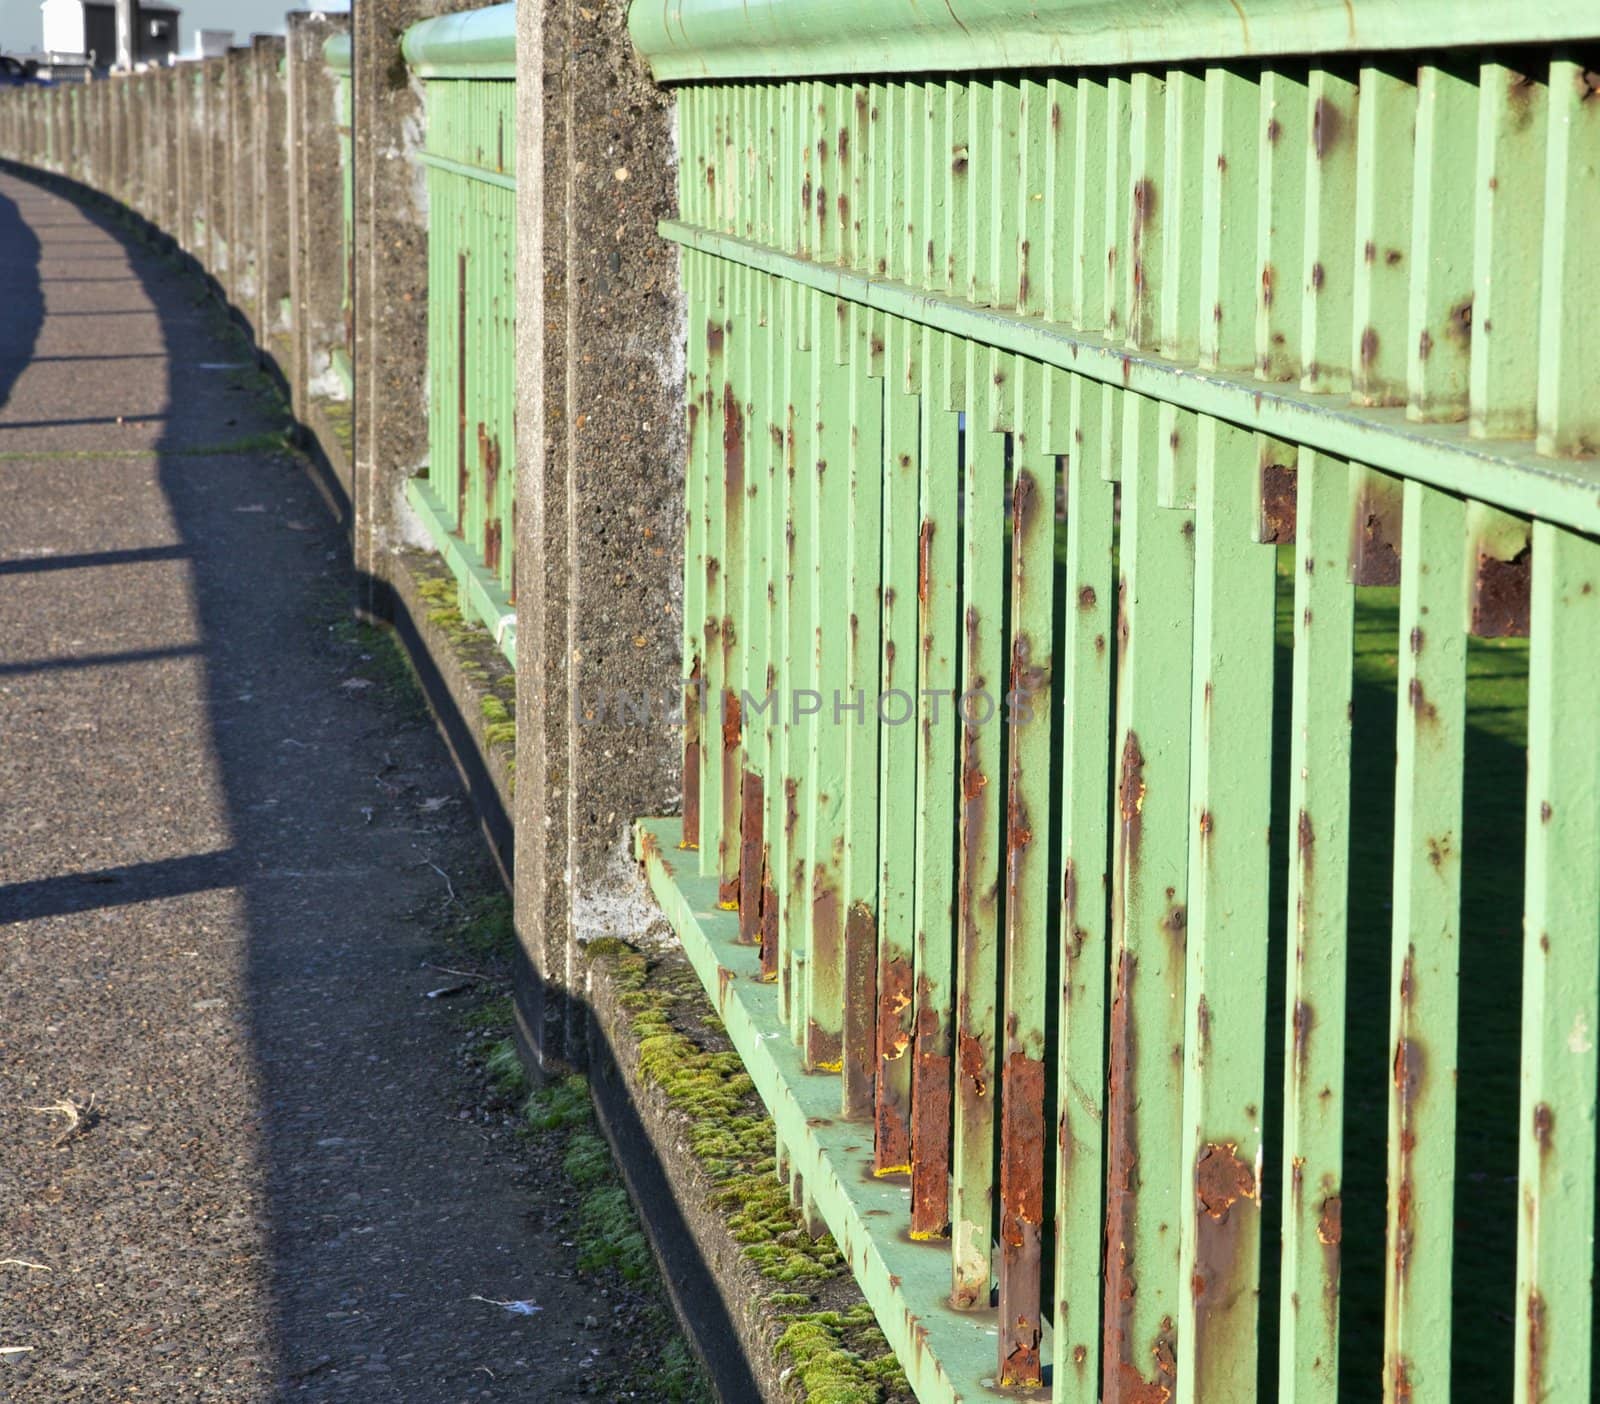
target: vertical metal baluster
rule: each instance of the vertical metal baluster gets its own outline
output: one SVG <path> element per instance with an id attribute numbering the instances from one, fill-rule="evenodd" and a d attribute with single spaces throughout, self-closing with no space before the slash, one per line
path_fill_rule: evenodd
<path id="1" fill-rule="evenodd" d="M 1056 1226 L 1054 1289 L 1054 1399 L 1091 1404 L 1099 1400 L 1100 1272 L 1104 1238 L 1102 1219 L 1106 993 L 1109 948 L 1110 838 L 1106 801 L 1111 785 L 1112 656 L 1115 622 L 1114 487 L 1100 471 L 1102 391 L 1078 376 L 1051 371 L 1047 448 L 1066 452 L 1067 504 L 1062 643 L 1058 661 L 1062 766 L 1059 800 L 1061 855 L 1057 1097 Z"/>
<path id="2" fill-rule="evenodd" d="M 1182 1207 L 1180 1291 L 1178 1398 L 1190 1401 L 1249 1397 L 1255 1392 L 1260 1255 L 1267 958 L 1276 552 L 1258 542 L 1257 447 L 1250 433 L 1207 416 L 1200 419 L 1196 509 L 1194 667 L 1191 687 L 1190 850 L 1186 955 L 1183 1101 L 1185 1182 Z"/>
<path id="3" fill-rule="evenodd" d="M 1350 802 L 1352 666 L 1355 595 L 1349 582 L 1348 464 L 1301 448 L 1296 469 L 1296 543 L 1288 817 L 1293 847 L 1289 869 L 1285 1001 L 1282 1275 L 1280 1292 L 1279 1397 L 1286 1404 L 1332 1404 L 1338 1394 L 1342 1218 L 1344 1075 Z"/>
<path id="4" fill-rule="evenodd" d="M 1143 70 L 1132 75 L 1130 95 L 1129 162 L 1130 183 L 1127 201 L 1119 215 L 1127 234 L 1127 253 L 1121 297 L 1126 311 L 1125 341 L 1132 348 L 1153 348 L 1158 345 L 1163 303 L 1163 225 L 1160 214 L 1165 176 L 1163 147 L 1166 133 L 1164 81 L 1159 74 Z"/>
<path id="5" fill-rule="evenodd" d="M 919 623 L 917 718 L 919 752 L 916 791 L 916 865 L 915 1058 L 913 1081 L 911 1237 L 921 1240 L 943 1236 L 950 1222 L 949 1171 L 952 1096 L 954 875 L 950 838 L 957 824 L 956 804 L 958 724 L 954 714 L 959 638 L 959 413 L 953 406 L 965 404 L 965 357 L 959 343 L 940 332 L 924 332 L 918 585 Z"/>
<path id="6" fill-rule="evenodd" d="M 1183 1059 L 1183 996 L 1189 813 L 1189 746 L 1188 681 L 1192 664 L 1194 529 L 1192 513 L 1160 508 L 1155 496 L 1158 455 L 1155 406 L 1129 393 L 1124 399 L 1118 643 L 1112 977 L 1107 1108 L 1107 1185 L 1102 1388 L 1107 1404 L 1131 1404 L 1152 1388 L 1175 1389 L 1178 1300 L 1189 1288 L 1178 1279 L 1178 1243 L 1170 1228 L 1178 1223 L 1189 1182 L 1182 1170 L 1182 1100 L 1171 1071 Z"/>
<path id="7" fill-rule="evenodd" d="M 1040 1352 L 1045 1188 L 1047 959 L 1050 920 L 1052 808 L 1051 780 L 1056 464 L 1045 443 L 1045 369 L 1018 357 L 1012 364 L 1014 404 L 1009 676 L 1003 712 L 1008 738 L 1005 855 L 1006 874 L 1000 1188 L 999 1377 L 1000 1385 L 1035 1386 L 1043 1383 Z"/>
<path id="8" fill-rule="evenodd" d="M 1388 1123 L 1388 1188 L 1384 1386 L 1386 1404 L 1423 1404 L 1449 1398 L 1455 1106 L 1466 639 L 1462 616 L 1464 510 L 1460 500 L 1413 481 L 1406 484 L 1401 572 L 1394 864 L 1391 1035 L 1393 1054 Z"/>
<path id="9" fill-rule="evenodd" d="M 1268 381 L 1292 381 L 1300 377 L 1306 226 L 1306 148 L 1308 137 L 1309 105 L 1303 72 L 1277 65 L 1262 72 L 1259 119 L 1257 260 L 1256 375 Z"/>
<path id="10" fill-rule="evenodd" d="M 1549 92 L 1543 75 L 1489 62 L 1480 69 L 1477 99 L 1477 161 L 1472 186 L 1475 208 L 1471 362 L 1469 376 L 1469 432 L 1478 437 L 1527 437 L 1534 434 L 1539 373 L 1538 328 L 1544 198 L 1546 124 Z"/>
<path id="11" fill-rule="evenodd" d="M 1458 420 L 1466 417 L 1473 322 L 1473 223 L 1478 93 L 1468 71 L 1424 64 L 1418 76 L 1408 335 L 1408 417 L 1414 420 Z"/>
<path id="12" fill-rule="evenodd" d="M 1600 716 L 1594 708 L 1592 682 L 1572 661 L 1587 655 L 1600 631 L 1600 547 L 1592 540 L 1542 522 L 1534 527 L 1533 612 L 1530 650 L 1527 819 L 1519 1172 L 1522 1211 L 1518 1217 L 1515 1386 L 1517 1404 L 1589 1398 L 1592 1390 L 1592 1253 L 1595 1206 L 1594 1112 L 1597 1094 L 1595 1031 L 1600 1025 L 1594 934 L 1600 919 L 1600 871 L 1593 860 L 1600 843 Z"/>
<path id="13" fill-rule="evenodd" d="M 905 841 L 905 818 L 917 813 L 917 702 L 920 431 L 920 330 L 902 319 L 887 319 L 886 396 L 882 510 L 883 554 L 881 720 L 883 724 L 879 776 L 880 815 L 878 1068 L 874 1170 L 880 1175 L 911 1171 L 911 1090 L 916 1008 L 914 994 L 915 913 L 914 908 L 915 845 Z"/>
<path id="14" fill-rule="evenodd" d="M 1587 310 L 1600 303 L 1600 261 L 1593 257 L 1591 239 L 1600 222 L 1600 165 L 1593 156 L 1600 142 L 1600 96 L 1591 64 L 1564 53 L 1551 62 L 1540 314 L 1537 443 L 1540 454 L 1567 455 L 1600 451 L 1600 396 L 1593 392 L 1600 375 L 1600 353 Z"/>

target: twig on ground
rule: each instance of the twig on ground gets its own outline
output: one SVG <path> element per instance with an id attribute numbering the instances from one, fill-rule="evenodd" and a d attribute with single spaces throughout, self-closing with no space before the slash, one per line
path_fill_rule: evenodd
<path id="1" fill-rule="evenodd" d="M 460 900 L 457 895 L 449 876 L 444 870 L 428 860 L 427 865 L 444 879 L 448 891 L 447 904 L 452 903 L 460 904 Z"/>
<path id="2" fill-rule="evenodd" d="M 422 962 L 422 968 L 429 969 L 448 974 L 490 983 L 494 982 L 494 977 L 476 972 L 438 965 L 430 962 Z"/>
<path id="3" fill-rule="evenodd" d="M 49 1272 L 53 1270 L 44 1265 L 17 1258 L 5 1258 L 0 1260 L 0 1267 L 13 1266 L 35 1271 Z"/>
<path id="4" fill-rule="evenodd" d="M 93 1110 L 95 1094 L 91 1093 L 88 1102 L 81 1104 L 69 1098 L 48 1105 L 29 1108 L 38 1114 L 63 1116 L 67 1123 L 54 1142 L 54 1147 L 60 1147 L 95 1124 L 96 1119 Z"/>

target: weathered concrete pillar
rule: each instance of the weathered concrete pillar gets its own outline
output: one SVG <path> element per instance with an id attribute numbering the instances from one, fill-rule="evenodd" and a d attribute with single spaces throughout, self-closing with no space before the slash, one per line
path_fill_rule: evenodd
<path id="1" fill-rule="evenodd" d="M 175 69 L 174 109 L 175 137 L 178 160 L 178 207 L 172 232 L 180 248 L 194 255 L 199 216 L 199 152 L 198 71 L 191 65 L 181 65 Z"/>
<path id="2" fill-rule="evenodd" d="M 230 153 L 227 120 L 227 60 L 224 56 L 205 60 L 201 63 L 205 101 L 204 180 L 205 217 L 207 235 L 202 263 L 217 285 L 225 286 L 229 263 L 228 205 L 226 184 Z"/>
<path id="3" fill-rule="evenodd" d="M 349 35 L 348 15 L 296 12 L 287 15 L 287 143 L 289 158 L 289 234 L 288 273 L 293 320 L 290 380 L 296 414 L 304 420 L 312 393 L 329 393 L 331 351 L 344 340 L 342 305 L 344 270 L 341 249 L 343 220 L 336 79 L 324 60 L 324 45 L 335 35 Z"/>
<path id="4" fill-rule="evenodd" d="M 670 99 L 654 86 L 628 41 L 625 0 L 554 1 L 518 7 L 518 708 L 516 900 L 520 936 L 547 991 L 518 992 L 541 1056 L 582 1060 L 582 1007 L 574 989 L 580 942 L 599 934 L 635 935 L 651 918 L 627 843 L 634 817 L 675 811 L 679 800 L 679 737 L 666 722 L 573 724 L 573 712 L 619 691 L 661 699 L 677 689 L 681 607 L 682 491 L 680 304 L 676 255 L 654 228 L 675 206 Z"/>
<path id="5" fill-rule="evenodd" d="M 425 173 L 411 158 L 422 129 L 422 94 L 405 66 L 400 47 L 405 30 L 424 18 L 480 6 L 469 0 L 360 0 L 353 10 L 353 144 L 355 175 L 355 288 L 353 361 L 355 368 L 355 561 L 362 583 L 361 609 L 381 617 L 387 612 L 388 557 L 401 545 L 408 513 L 403 484 L 422 467 L 427 455 L 427 284 Z"/>
<path id="6" fill-rule="evenodd" d="M 254 190 L 256 106 L 254 100 L 252 55 L 249 47 L 235 46 L 224 56 L 227 100 L 228 157 L 226 184 L 227 227 L 231 253 L 226 286 L 229 301 L 248 324 L 253 340 L 257 333 L 254 309 L 257 252 Z"/>
<path id="7" fill-rule="evenodd" d="M 251 51 L 252 102 L 256 110 L 253 179 L 257 290 L 253 315 L 258 345 L 273 358 L 282 374 L 288 374 L 289 360 L 287 341 L 289 325 L 283 302 L 289 295 L 289 237 L 286 196 L 289 168 L 285 137 L 286 81 L 282 71 L 286 43 L 280 36 L 254 36 Z"/>

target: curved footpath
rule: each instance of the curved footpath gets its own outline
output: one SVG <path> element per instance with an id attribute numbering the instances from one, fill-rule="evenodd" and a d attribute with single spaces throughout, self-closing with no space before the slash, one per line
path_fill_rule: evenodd
<path id="1" fill-rule="evenodd" d="M 351 587 L 341 539 L 301 468 L 272 442 L 283 413 L 199 282 L 63 197 L 0 173 L 0 1352 L 0 1397 L 13 1401 L 276 1400 L 442 1401 L 627 1396 L 650 1344 L 606 1328 L 617 1308 L 598 1280 L 578 1276 L 557 1158 L 526 1154 L 511 1128 L 472 1109 L 455 1001 L 423 998 L 441 983 L 438 927 L 450 893 L 487 883 L 485 854 L 445 752 L 426 717 L 397 703 L 345 620 Z M 527 1299 L 543 1310 L 523 1317 L 489 1303 Z"/>

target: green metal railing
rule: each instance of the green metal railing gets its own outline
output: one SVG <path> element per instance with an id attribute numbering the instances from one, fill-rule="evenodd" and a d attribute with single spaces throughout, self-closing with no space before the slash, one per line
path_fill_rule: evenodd
<path id="1" fill-rule="evenodd" d="M 837 1239 L 923 1400 L 1036 1390 L 1079 1401 L 1590 1399 L 1600 903 L 1600 344 L 1587 324 L 1600 293 L 1600 81 L 1592 7 L 1188 0 L 1151 11 L 1124 3 L 682 0 L 632 9 L 635 42 L 679 98 L 680 212 L 661 232 L 681 246 L 688 311 L 684 818 L 640 821 L 639 856 L 779 1127 L 778 1166 Z"/>
<path id="2" fill-rule="evenodd" d="M 343 276 L 341 307 L 344 342 L 331 352 L 332 367 L 349 397 L 353 392 L 355 256 L 352 44 L 348 32 L 330 36 L 323 46 L 324 58 L 337 83 L 336 112 L 338 127 L 341 198 L 342 202 L 341 245 Z"/>
<path id="3" fill-rule="evenodd" d="M 409 65 L 426 86 L 426 145 L 416 158 L 427 170 L 429 302 L 429 468 L 426 476 L 410 480 L 408 498 L 459 581 L 464 610 L 490 628 L 506 656 L 515 663 L 514 550 L 515 6 L 506 4 L 423 22 L 408 31 L 403 46 Z"/>

